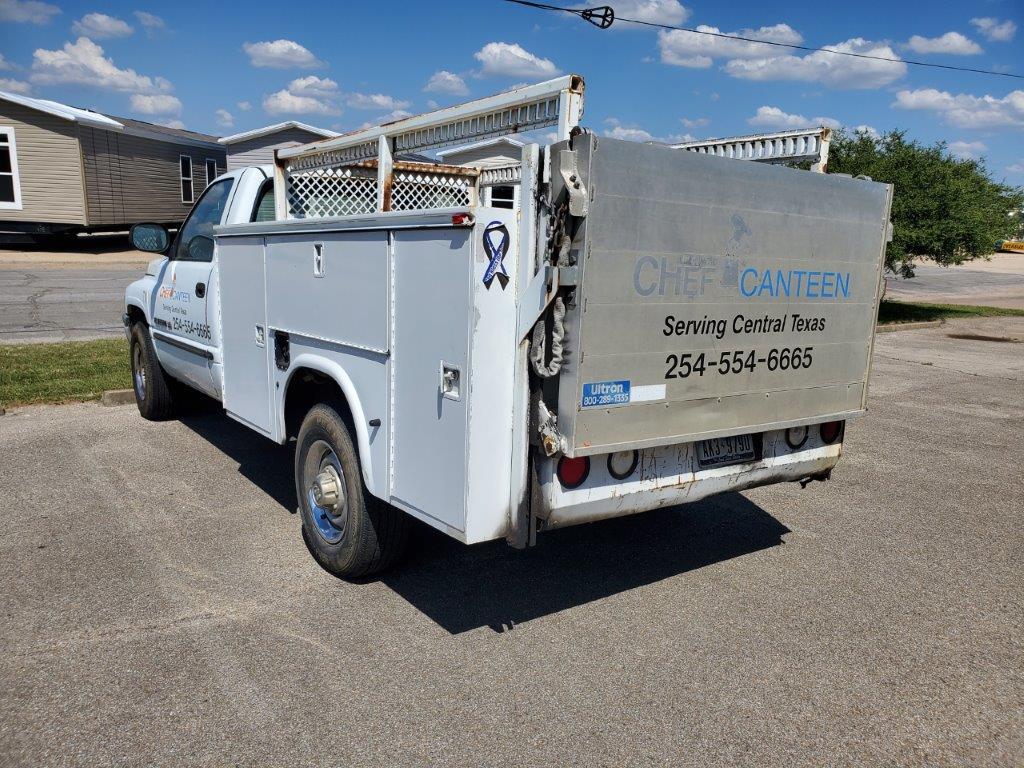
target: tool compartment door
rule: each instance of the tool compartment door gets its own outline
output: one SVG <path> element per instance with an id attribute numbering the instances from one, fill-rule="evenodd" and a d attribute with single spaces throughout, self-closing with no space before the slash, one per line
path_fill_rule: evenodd
<path id="1" fill-rule="evenodd" d="M 580 168 L 590 196 L 589 210 L 573 243 L 581 268 L 576 297 L 567 315 L 566 338 L 569 352 L 559 380 L 559 420 L 573 456 L 757 431 L 854 413 L 864 408 L 892 188 L 879 183 L 589 136 L 575 139 Z"/>

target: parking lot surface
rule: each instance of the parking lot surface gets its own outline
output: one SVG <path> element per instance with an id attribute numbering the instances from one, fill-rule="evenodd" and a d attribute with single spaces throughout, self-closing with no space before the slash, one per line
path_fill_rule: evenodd
<path id="1" fill-rule="evenodd" d="M 410 562 L 381 579 L 354 584 L 337 580 L 316 567 L 299 537 L 289 449 L 272 445 L 212 409 L 198 409 L 175 423 L 144 423 L 133 406 L 106 408 L 93 404 L 18 409 L 0 418 L 3 589 L 0 593 L 0 765 L 761 765 L 1024 765 L 1024 488 L 1024 318 L 1000 318 L 885 334 L 877 339 L 869 413 L 848 426 L 844 458 L 829 482 L 766 488 L 624 519 L 539 535 L 538 547 L 520 553 L 499 542 L 469 548 L 422 529 Z"/>
<path id="2" fill-rule="evenodd" d="M 995 253 L 988 259 L 978 259 L 959 266 L 946 267 L 925 261 L 915 264 L 915 278 L 903 279 L 891 276 L 887 278 L 887 297 L 904 301 L 963 304 L 1024 309 L 1024 253 Z"/>

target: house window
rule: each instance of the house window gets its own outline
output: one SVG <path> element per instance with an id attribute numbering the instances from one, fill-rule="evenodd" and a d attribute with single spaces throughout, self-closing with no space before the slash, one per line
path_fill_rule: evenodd
<path id="1" fill-rule="evenodd" d="M 496 186 L 491 188 L 490 193 L 490 204 L 492 207 L 514 209 L 515 195 L 515 188 L 512 186 Z"/>
<path id="2" fill-rule="evenodd" d="M 0 126 L 0 209 L 18 210 L 22 209 L 20 185 L 15 138 L 13 128 L 5 126 Z"/>
<path id="3" fill-rule="evenodd" d="M 205 159 L 206 177 L 206 183 L 208 187 L 218 175 L 217 170 L 217 163 L 216 159 L 210 158 Z"/>
<path id="4" fill-rule="evenodd" d="M 182 202 L 186 204 L 190 204 L 194 202 L 194 197 L 192 159 L 189 155 L 179 155 L 180 169 L 180 175 L 181 197 Z"/>

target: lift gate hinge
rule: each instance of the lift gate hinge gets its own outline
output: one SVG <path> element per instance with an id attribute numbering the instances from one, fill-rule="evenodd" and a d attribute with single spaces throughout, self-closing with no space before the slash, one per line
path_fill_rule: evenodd
<path id="1" fill-rule="evenodd" d="M 570 150 L 560 150 L 559 155 L 559 170 L 566 187 L 569 197 L 569 211 L 571 215 L 581 218 L 587 216 L 588 204 L 588 194 L 578 171 L 576 151 Z"/>

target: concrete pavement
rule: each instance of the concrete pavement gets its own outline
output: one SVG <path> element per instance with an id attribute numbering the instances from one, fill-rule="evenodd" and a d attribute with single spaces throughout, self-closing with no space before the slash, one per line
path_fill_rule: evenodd
<path id="1" fill-rule="evenodd" d="M 541 534 L 537 548 L 519 553 L 500 542 L 468 548 L 422 528 L 410 563 L 378 580 L 354 585 L 332 578 L 315 565 L 300 539 L 288 449 L 274 446 L 212 409 L 161 425 L 142 421 L 134 407 L 106 408 L 93 404 L 17 409 L 0 418 L 3 588 L 0 592 L 0 763 L 7 765 L 749 765 L 753 766 L 910 765 L 1010 766 L 1024 764 L 1024 593 L 1021 462 L 1024 451 L 1024 344 L 1024 318 L 997 318 L 887 334 L 877 340 L 869 414 L 849 424 L 844 458 L 830 482 L 765 488 L 626 519 Z"/>
<path id="2" fill-rule="evenodd" d="M 960 266 L 944 267 L 928 262 L 921 262 L 915 266 L 915 277 L 910 279 L 887 277 L 887 297 L 904 301 L 963 304 L 1024 309 L 1024 254 L 997 253 L 989 260 L 976 260 Z"/>

